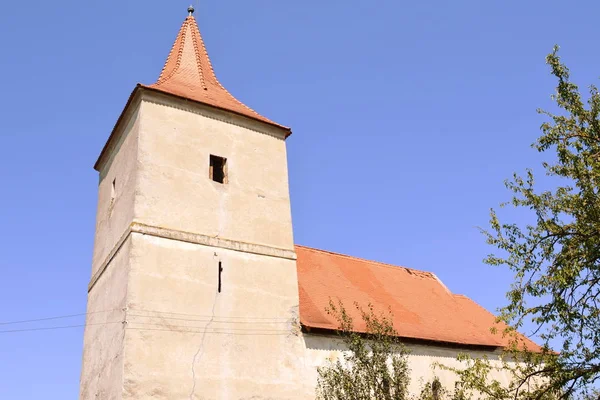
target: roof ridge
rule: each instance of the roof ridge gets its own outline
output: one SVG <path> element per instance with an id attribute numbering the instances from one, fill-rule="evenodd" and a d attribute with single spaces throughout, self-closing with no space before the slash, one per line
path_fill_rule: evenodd
<path id="1" fill-rule="evenodd" d="M 215 74 L 213 66 L 207 50 L 203 40 L 201 36 L 199 28 L 194 17 L 191 17 L 198 33 L 198 37 L 202 43 L 202 49 L 208 65 L 209 69 L 213 76 L 217 85 L 230 96 L 237 103 L 241 106 L 245 108 L 249 111 L 253 113 L 260 117 L 260 114 L 250 107 L 240 101 L 234 96 L 222 85 L 220 81 Z M 200 72 L 203 79 L 203 72 L 200 65 L 199 66 Z M 199 55 L 197 59 L 199 60 Z"/>
<path id="2" fill-rule="evenodd" d="M 188 25 L 188 19 L 186 18 L 178 35 L 181 37 L 181 43 L 176 39 L 167 58 L 160 75 L 155 85 L 160 85 L 165 82 L 172 78 L 179 68 L 181 64 L 181 59 L 183 55 L 183 51 L 186 39 L 187 33 L 187 29 L 183 29 Z M 168 67 L 176 49 L 177 48 L 177 51 L 175 63 L 175 67 L 166 76 L 162 76 L 166 73 L 167 67 Z M 177 47 L 178 43 L 180 44 L 178 48 Z"/>
<path id="3" fill-rule="evenodd" d="M 194 47 L 194 51 L 196 56 L 196 66 L 198 70 L 202 88 L 207 91 L 206 80 L 205 82 L 204 72 L 201 64 L 199 51 L 198 44 L 198 39 L 202 41 L 202 37 L 198 38 L 199 35 L 199 29 L 196 22 L 194 17 L 191 16 L 187 18 L 192 21 L 191 23 L 198 33 L 198 35 L 195 35 L 192 29 L 192 43 Z M 204 45 L 202 45 L 205 51 L 205 55 L 208 62 L 209 71 L 214 77 L 217 82 L 218 82 L 211 63 L 208 54 Z"/>
<path id="4" fill-rule="evenodd" d="M 301 248 L 311 251 L 314 251 L 329 254 L 359 261 L 367 262 L 379 267 L 391 268 L 396 269 L 401 268 L 406 270 L 412 273 L 425 274 L 429 276 L 429 278 L 435 279 L 435 275 L 431 272 L 427 271 L 419 270 L 403 266 L 391 264 L 363 258 L 352 256 L 345 254 L 337 252 L 326 250 L 318 249 L 306 246 L 298 245 L 297 244 L 294 246 Z"/>
<path id="5" fill-rule="evenodd" d="M 219 87 L 231 96 L 233 100 L 239 104 L 241 106 L 245 108 L 252 113 L 257 114 L 255 115 L 260 116 L 260 114 L 256 111 L 250 107 L 243 103 L 234 96 L 222 85 L 218 79 L 217 78 L 217 83 Z"/>
<path id="6" fill-rule="evenodd" d="M 477 306 L 481 309 L 495 317 L 496 317 L 496 315 L 490 311 L 468 296 L 463 294 L 452 294 L 456 297 L 460 297 L 465 299 L 469 301 Z"/>

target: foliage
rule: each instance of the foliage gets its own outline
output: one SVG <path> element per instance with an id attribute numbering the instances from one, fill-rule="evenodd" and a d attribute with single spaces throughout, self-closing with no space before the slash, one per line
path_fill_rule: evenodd
<path id="1" fill-rule="evenodd" d="M 353 328 L 353 320 L 340 301 L 337 305 L 331 299 L 327 312 L 335 317 L 339 324 L 339 335 L 347 350 L 338 360 L 330 360 L 329 365 L 318 368 L 318 399 L 325 400 L 371 400 L 375 399 L 388 400 L 403 400 L 408 399 L 408 387 L 410 380 L 406 349 L 400 341 L 393 327 L 391 315 L 376 315 L 371 304 L 365 311 L 356 304 L 368 331 L 364 334 L 356 333 Z"/>
<path id="2" fill-rule="evenodd" d="M 440 400 L 446 398 L 449 394 L 445 388 L 442 385 L 439 378 L 435 377 L 432 381 L 426 384 L 422 389 L 417 399 L 415 400 Z"/>
<path id="3" fill-rule="evenodd" d="M 511 205 L 531 211 L 535 221 L 525 226 L 513 223 L 501 223 L 495 211 L 491 211 L 491 230 L 485 232 L 488 243 L 497 248 L 500 253 L 487 256 L 487 264 L 508 266 L 515 273 L 515 280 L 507 294 L 508 304 L 501 311 L 500 319 L 516 329 L 532 324 L 544 348 L 541 352 L 532 352 L 514 345 L 506 353 L 502 365 L 514 373 L 515 381 L 507 386 L 491 380 L 489 376 L 493 365 L 487 360 L 464 359 L 470 367 L 462 371 L 461 377 L 466 387 L 482 392 L 486 399 L 509 399 L 582 398 L 589 395 L 599 377 L 600 367 L 600 221 L 600 94 L 595 86 L 590 87 L 587 102 L 582 99 L 578 86 L 570 81 L 569 69 L 562 63 L 556 46 L 546 60 L 558 82 L 554 98 L 559 110 L 558 114 L 539 110 L 550 119 L 541 126 L 542 134 L 532 146 L 540 152 L 551 155 L 543 165 L 548 179 L 558 184 L 553 190 L 542 190 L 535 184 L 533 171 L 528 170 L 525 176 L 516 175 L 505 184 L 513 194 Z M 548 351 L 553 344 L 559 353 Z"/>
<path id="4" fill-rule="evenodd" d="M 337 304 L 330 300 L 327 313 L 334 316 L 339 324 L 338 333 L 345 350 L 338 359 L 330 359 L 328 364 L 318 369 L 317 399 L 322 400 L 438 400 L 449 398 L 456 400 L 467 400 L 462 391 L 452 393 L 443 388 L 438 378 L 424 384 L 418 396 L 409 395 L 410 373 L 408 362 L 408 351 L 394 329 L 391 311 L 386 314 L 377 315 L 370 303 L 365 311 L 355 302 L 355 306 L 366 326 L 366 333 L 355 333 L 353 320 L 341 302 Z"/>

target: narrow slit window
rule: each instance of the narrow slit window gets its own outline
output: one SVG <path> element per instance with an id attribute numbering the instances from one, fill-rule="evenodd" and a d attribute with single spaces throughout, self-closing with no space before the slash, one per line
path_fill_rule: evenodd
<path id="1" fill-rule="evenodd" d="M 216 182 L 223 184 L 227 184 L 227 162 L 226 158 L 221 157 L 212 155 L 210 155 L 209 174 L 210 179 Z"/>
<path id="2" fill-rule="evenodd" d="M 111 191 L 111 200 L 114 200 L 116 196 L 116 178 L 114 178 L 112 182 Z"/>
<path id="3" fill-rule="evenodd" d="M 218 265 L 218 293 L 221 293 L 222 289 L 222 273 L 223 271 L 222 262 L 219 262 Z"/>

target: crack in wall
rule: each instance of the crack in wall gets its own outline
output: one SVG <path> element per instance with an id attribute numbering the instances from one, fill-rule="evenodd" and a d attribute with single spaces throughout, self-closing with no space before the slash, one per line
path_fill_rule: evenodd
<path id="1" fill-rule="evenodd" d="M 218 296 L 219 292 L 215 292 L 215 297 L 213 303 L 211 315 L 210 319 L 205 326 L 201 341 L 198 349 L 194 356 L 192 363 L 192 368 L 191 366 L 192 373 L 193 385 L 189 397 L 190 400 L 194 400 L 194 396 L 196 388 L 196 376 L 195 365 L 197 361 L 201 360 L 204 349 L 204 343 L 207 331 L 210 326 L 213 322 L 215 317 L 215 310 Z"/>

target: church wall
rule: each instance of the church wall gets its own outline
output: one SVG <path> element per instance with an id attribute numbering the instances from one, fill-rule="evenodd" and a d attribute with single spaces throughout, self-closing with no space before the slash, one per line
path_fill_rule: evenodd
<path id="1" fill-rule="evenodd" d="M 126 298 L 131 240 L 127 239 L 119 250 L 104 273 L 98 280 L 89 295 L 84 340 L 84 346 L 80 390 L 80 400 L 120 400 L 123 386 L 123 339 L 125 334 L 124 319 L 124 310 L 126 303 Z"/>
<path id="2" fill-rule="evenodd" d="M 418 395 L 425 384 L 432 381 L 434 377 L 438 377 L 443 387 L 452 392 L 455 388 L 456 376 L 453 372 L 440 369 L 436 364 L 440 364 L 450 367 L 460 368 L 462 363 L 457 360 L 458 354 L 468 354 L 472 357 L 479 358 L 486 356 L 495 365 L 500 366 L 499 357 L 501 353 L 499 350 L 493 351 L 462 349 L 442 346 L 407 343 L 406 347 L 409 353 L 408 358 L 409 367 L 411 371 L 411 379 L 409 390 L 411 394 Z M 339 359 L 347 349 L 341 340 L 334 335 L 321 335 L 305 334 L 304 338 L 306 353 L 305 357 L 308 367 L 306 371 L 306 379 L 316 384 L 317 376 L 316 367 L 326 365 L 329 361 Z M 489 375 L 503 384 L 509 384 L 511 375 L 504 369 L 503 371 L 494 371 Z"/>
<path id="3" fill-rule="evenodd" d="M 298 309 L 298 291 L 295 260 L 251 254 L 133 233 L 130 282 L 129 286 L 124 385 L 125 399 L 307 399 L 314 398 L 314 383 L 307 380 L 303 338 L 297 327 Z M 218 293 L 218 263 L 222 265 L 221 293 Z"/>
<path id="4" fill-rule="evenodd" d="M 141 111 L 139 192 L 136 199 L 135 219 L 143 224 L 237 241 L 293 250 L 293 240 L 285 142 L 282 130 L 192 103 L 187 103 L 164 96 L 146 93 L 144 98 Z M 209 155 L 227 158 L 228 183 L 222 185 L 209 179 Z"/>
<path id="5" fill-rule="evenodd" d="M 92 275 L 96 276 L 99 270 L 104 267 L 109 255 L 133 220 L 138 153 L 139 108 L 134 106 L 129 110 L 123 128 L 119 129 L 118 138 L 112 148 L 104 158 L 100 167 L 95 241 L 92 268 Z M 115 181 L 114 200 L 112 200 L 113 192 L 112 186 Z"/>
<path id="6" fill-rule="evenodd" d="M 85 332 L 84 356 L 81 383 L 81 399 L 314 399 L 318 367 L 342 354 L 343 346 L 335 336 L 303 334 L 298 329 L 298 283 L 293 243 L 285 143 L 281 130 L 223 112 L 159 95 L 145 93 L 139 105 L 133 106 L 121 135 L 100 165 L 98 211 L 92 285 L 88 301 L 88 325 Z M 436 361 L 455 366 L 459 349 L 411 344 L 409 360 L 413 378 L 410 392 L 418 393 L 423 382 L 438 376 L 447 390 L 455 387 L 452 373 L 432 369 Z M 228 182 L 223 185 L 209 179 L 209 158 L 211 154 L 227 158 Z M 470 352 L 475 356 L 497 357 L 496 353 Z M 116 198 L 111 202 L 112 182 L 116 177 Z M 497 376 L 504 382 L 509 381 L 504 371 Z M 219 293 L 219 261 L 223 269 Z M 126 324 L 103 324 L 124 320 Z"/>

